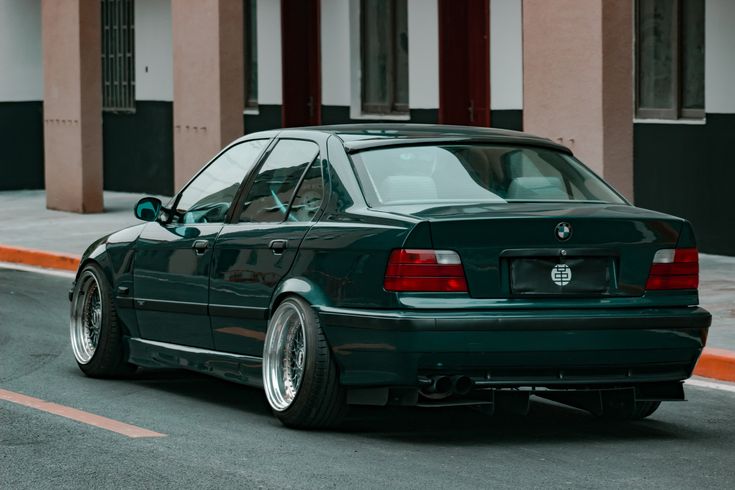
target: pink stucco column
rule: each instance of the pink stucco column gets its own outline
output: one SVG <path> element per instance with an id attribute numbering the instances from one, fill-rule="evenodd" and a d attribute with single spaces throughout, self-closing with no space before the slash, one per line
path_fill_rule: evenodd
<path id="1" fill-rule="evenodd" d="M 545 136 L 569 146 L 577 156 L 628 198 L 633 197 L 633 0 L 523 0 L 523 36 L 524 130 Z"/>
<path id="2" fill-rule="evenodd" d="M 47 207 L 51 209 L 88 213 L 103 211 L 102 137 L 101 118 L 101 61 L 100 0 L 42 0 L 42 28 L 44 87 L 44 140 L 45 180 Z"/>
<path id="3" fill-rule="evenodd" d="M 173 62 L 174 86 L 174 183 L 177 190 L 181 188 L 201 166 L 213 156 L 227 143 L 243 134 L 244 87 L 243 82 L 243 9 L 242 0 L 172 0 Z"/>

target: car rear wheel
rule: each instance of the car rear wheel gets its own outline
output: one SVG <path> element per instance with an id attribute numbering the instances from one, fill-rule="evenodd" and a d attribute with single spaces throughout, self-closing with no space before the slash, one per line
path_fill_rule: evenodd
<path id="1" fill-rule="evenodd" d="M 296 296 L 291 296 L 281 302 L 270 320 L 265 341 L 263 361 L 263 381 L 267 399 L 275 415 L 284 425 L 295 428 L 309 429 L 333 427 L 341 421 L 347 410 L 345 390 L 339 383 L 338 372 L 316 314 L 306 301 Z"/>
<path id="2" fill-rule="evenodd" d="M 73 292 L 70 319 L 70 338 L 74 355 L 79 368 L 89 377 L 118 377 L 132 374 L 137 368 L 127 362 L 123 347 L 122 328 L 111 295 L 111 289 L 101 269 L 96 264 L 88 264 L 80 273 Z"/>
<path id="3" fill-rule="evenodd" d="M 616 403 L 610 400 L 603 399 L 604 404 L 603 409 L 602 418 L 610 420 L 641 420 L 653 414 L 659 408 L 661 401 L 642 401 L 631 403 Z"/>

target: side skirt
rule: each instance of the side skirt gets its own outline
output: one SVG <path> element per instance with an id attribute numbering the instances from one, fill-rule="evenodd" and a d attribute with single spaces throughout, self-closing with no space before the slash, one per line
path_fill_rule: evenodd
<path id="1" fill-rule="evenodd" d="M 175 368 L 186 369 L 210 375 L 238 383 L 262 388 L 262 358 L 253 356 L 220 352 L 199 348 L 129 337 L 127 341 L 129 354 L 128 361 L 133 364 L 143 367 L 156 368 Z"/>

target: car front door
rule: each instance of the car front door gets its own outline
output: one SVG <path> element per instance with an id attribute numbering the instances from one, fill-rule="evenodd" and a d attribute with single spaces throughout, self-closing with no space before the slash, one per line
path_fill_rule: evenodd
<path id="1" fill-rule="evenodd" d="M 317 142 L 292 139 L 280 139 L 265 160 L 244 196 L 242 203 L 234 215 L 232 224 L 225 225 L 215 244 L 210 290 L 210 311 L 215 350 L 257 356 L 262 355 L 267 323 L 267 311 L 274 289 L 291 268 L 299 246 L 320 210 L 323 194 L 322 168 Z"/>
<path id="2" fill-rule="evenodd" d="M 148 223 L 137 241 L 134 262 L 134 304 L 141 335 L 145 339 L 212 349 L 213 344 L 207 307 L 210 269 L 214 244 L 242 182 L 255 165 L 268 144 L 267 138 L 237 143 L 222 152 L 195 177 L 173 201 L 173 208 L 168 219 Z"/>

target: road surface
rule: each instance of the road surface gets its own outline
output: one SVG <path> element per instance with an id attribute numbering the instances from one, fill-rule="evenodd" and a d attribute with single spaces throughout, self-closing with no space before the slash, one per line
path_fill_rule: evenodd
<path id="1" fill-rule="evenodd" d="M 6 399 L 0 398 L 0 488 L 232 488 L 453 488 L 682 488 L 735 488 L 735 391 L 687 386 L 689 401 L 667 403 L 647 421 L 619 424 L 600 421 L 581 411 L 535 400 L 528 416 L 500 415 L 490 417 L 468 408 L 442 409 L 393 409 L 375 408 L 355 410 L 341 431 L 303 432 L 286 429 L 271 415 L 261 391 L 182 371 L 145 371 L 128 380 L 97 380 L 84 377 L 76 365 L 68 342 L 69 278 L 0 268 L 0 387 Z M 7 400 L 9 393 L 30 396 L 160 433 L 166 437 L 133 438 Z"/>

